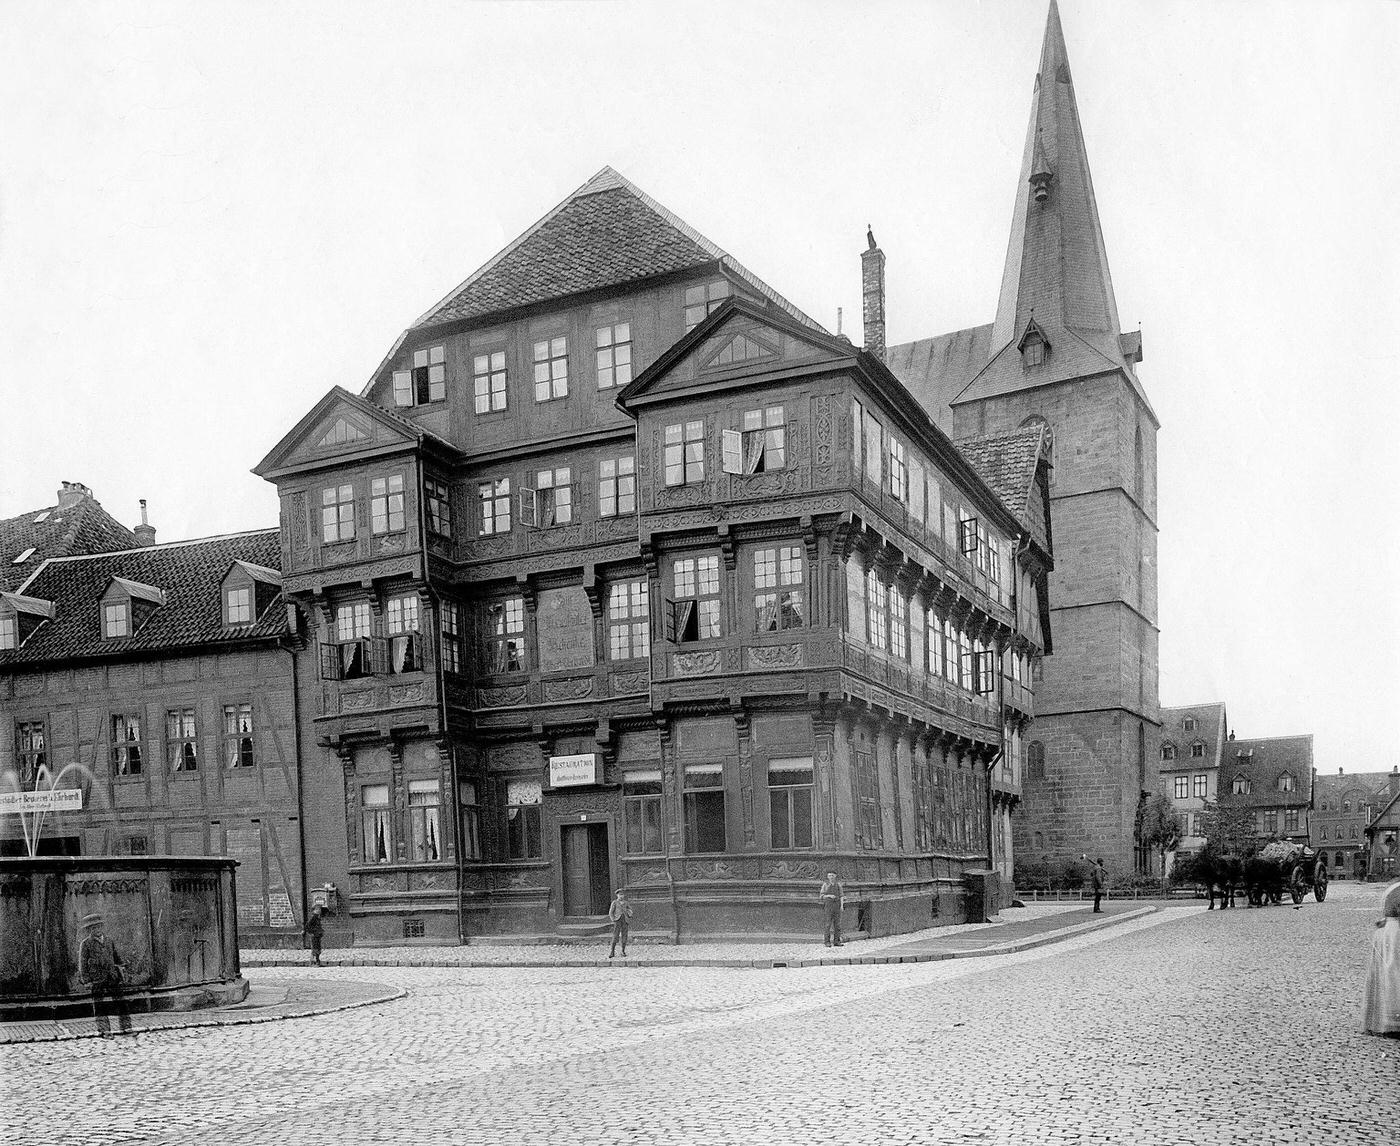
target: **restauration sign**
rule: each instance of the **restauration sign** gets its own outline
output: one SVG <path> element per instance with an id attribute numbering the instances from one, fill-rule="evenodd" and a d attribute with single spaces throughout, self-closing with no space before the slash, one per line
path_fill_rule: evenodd
<path id="1" fill-rule="evenodd" d="M 24 814 L 41 812 L 81 810 L 82 806 L 82 790 L 73 788 L 62 788 L 46 791 L 16 792 L 0 792 L 0 814 Z"/>
<path id="2" fill-rule="evenodd" d="M 549 757 L 549 781 L 551 787 L 563 787 L 595 784 L 599 782 L 599 759 L 596 753 L 579 754 Z"/>

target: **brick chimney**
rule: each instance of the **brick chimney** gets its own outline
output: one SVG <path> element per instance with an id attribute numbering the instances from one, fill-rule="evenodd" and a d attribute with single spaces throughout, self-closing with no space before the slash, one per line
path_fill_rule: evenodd
<path id="1" fill-rule="evenodd" d="M 152 547 L 155 543 L 156 529 L 147 521 L 147 504 L 146 499 L 140 499 L 141 521 L 133 530 L 139 547 Z"/>
<path id="2" fill-rule="evenodd" d="M 877 246 L 871 228 L 867 226 L 867 249 L 861 254 L 862 272 L 864 346 L 866 351 L 883 362 L 886 354 L 885 255 Z"/>
<path id="3" fill-rule="evenodd" d="M 92 498 L 92 492 L 87 486 L 80 482 L 74 482 L 62 481 L 58 494 L 58 509 L 64 509 L 74 506 L 85 498 Z"/>
<path id="4" fill-rule="evenodd" d="M 1392 796 L 1400 795 L 1400 764 L 1393 767 L 1387 782 L 1387 788 Z"/>

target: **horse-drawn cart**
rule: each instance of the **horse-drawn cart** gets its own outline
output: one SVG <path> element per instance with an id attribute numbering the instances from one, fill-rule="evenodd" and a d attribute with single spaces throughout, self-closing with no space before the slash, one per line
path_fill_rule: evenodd
<path id="1" fill-rule="evenodd" d="M 1328 874 L 1325 859 L 1319 852 L 1308 846 L 1276 841 L 1265 846 L 1258 855 L 1244 863 L 1244 881 L 1248 902 L 1254 906 L 1281 903 L 1286 892 L 1295 904 L 1301 904 L 1310 890 L 1319 903 L 1325 900 L 1328 884 Z"/>

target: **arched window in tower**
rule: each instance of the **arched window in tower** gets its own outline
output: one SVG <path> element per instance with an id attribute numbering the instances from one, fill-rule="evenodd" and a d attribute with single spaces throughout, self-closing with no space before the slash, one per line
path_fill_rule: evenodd
<path id="1" fill-rule="evenodd" d="M 1140 503 L 1145 502 L 1145 483 L 1143 438 L 1140 426 L 1135 429 L 1134 452 L 1134 492 L 1136 500 Z"/>

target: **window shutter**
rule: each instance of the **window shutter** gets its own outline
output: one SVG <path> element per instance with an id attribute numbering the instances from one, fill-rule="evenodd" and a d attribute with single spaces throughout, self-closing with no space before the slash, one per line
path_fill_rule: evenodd
<path id="1" fill-rule="evenodd" d="M 342 678 L 338 645 L 323 643 L 319 646 L 320 655 L 321 679 L 326 680 L 338 680 Z"/>
<path id="2" fill-rule="evenodd" d="M 743 473 L 743 435 L 739 430 L 724 429 L 722 433 L 722 468 L 725 473 L 738 475 Z"/>
<path id="3" fill-rule="evenodd" d="M 959 526 L 959 535 L 960 551 L 964 554 L 970 555 L 978 551 L 978 519 L 974 517 L 960 519 Z"/>
<path id="4" fill-rule="evenodd" d="M 669 598 L 664 601 L 664 639 L 672 644 L 677 643 L 677 625 L 676 620 L 677 602 Z"/>
<path id="5" fill-rule="evenodd" d="M 518 495 L 518 519 L 523 526 L 538 527 L 539 523 L 538 504 L 538 494 L 536 490 L 526 487 Z"/>

